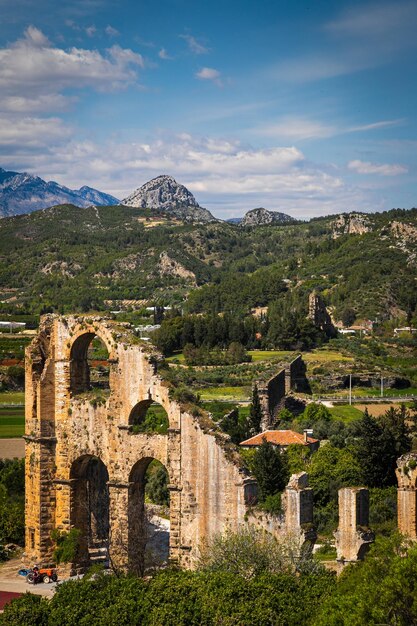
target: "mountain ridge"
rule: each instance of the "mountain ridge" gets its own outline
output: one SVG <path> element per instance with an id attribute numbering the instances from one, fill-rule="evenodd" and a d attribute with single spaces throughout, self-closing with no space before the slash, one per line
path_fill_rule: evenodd
<path id="1" fill-rule="evenodd" d="M 85 208 L 92 205 L 104 205 L 119 204 L 119 200 L 113 196 L 87 186 L 83 186 L 75 190 L 64 186 L 54 181 L 46 181 L 39 177 L 25 172 L 21 173 L 7 170 L 0 168 L 0 217 L 9 217 L 22 214 L 27 214 L 40 209 L 45 209 L 58 204 L 71 203 L 78 207 Z"/>

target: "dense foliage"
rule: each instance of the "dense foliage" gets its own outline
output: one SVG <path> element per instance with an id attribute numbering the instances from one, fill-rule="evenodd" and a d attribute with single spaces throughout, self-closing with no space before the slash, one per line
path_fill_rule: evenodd
<path id="1" fill-rule="evenodd" d="M 266 543 L 246 533 L 245 537 L 225 537 L 212 548 L 212 558 L 203 557 L 198 572 L 165 570 L 148 579 L 120 576 L 88 575 L 82 580 L 68 582 L 61 586 L 51 600 L 29 594 L 11 602 L 0 617 L 0 623 L 9 626 L 51 626 L 57 624 L 64 626 L 100 625 L 187 626 L 199 625 L 228 626 L 239 624 L 247 626 L 376 626 L 384 624 L 395 626 L 410 626 L 417 623 L 417 545 L 408 544 L 398 535 L 378 539 L 363 562 L 348 566 L 339 578 L 317 566 L 311 571 L 302 572 L 289 557 L 291 546 Z"/>
<path id="2" fill-rule="evenodd" d="M 147 626 L 195 626 L 206 625 L 231 626 L 238 623 L 247 626 L 297 626 L 310 624 L 320 602 L 328 594 L 335 584 L 333 575 L 323 572 L 312 575 L 277 574 L 263 573 L 248 580 L 233 573 L 220 572 L 197 572 L 163 571 L 149 580 L 110 576 L 87 577 L 80 581 L 73 581 L 60 586 L 51 601 L 37 596 L 26 595 L 8 605 L 0 619 L 0 623 L 9 626 L 50 626 L 58 624 L 62 626 L 129 626 L 133 624 Z"/>
<path id="3" fill-rule="evenodd" d="M 55 310 L 60 312 L 114 309 L 112 302 L 123 299 L 155 301 L 160 304 L 182 306 L 188 293 L 187 312 L 214 314 L 222 311 L 243 319 L 251 308 L 281 303 L 287 292 L 301 301 L 313 289 L 320 290 L 327 304 L 335 306 L 337 316 L 348 322 L 357 317 L 388 319 L 403 310 L 404 319 L 412 321 L 416 314 L 415 280 L 416 272 L 413 256 L 415 252 L 414 230 L 417 220 L 417 209 L 366 215 L 367 233 L 349 235 L 335 227 L 334 217 L 322 218 L 305 223 L 247 228 L 241 228 L 225 223 L 198 225 L 175 223 L 161 216 L 160 225 L 148 228 L 149 210 L 126 207 L 103 207 L 80 209 L 69 204 L 0 221 L 0 246 L 3 261 L 0 272 L 0 288 L 8 294 L 2 307 L 4 313 L 31 314 Z M 295 315 L 296 327 L 282 329 L 292 341 L 301 332 Z M 167 266 L 160 260 L 163 252 L 174 264 Z M 400 222 L 405 228 L 396 230 L 392 221 Z M 10 288 L 16 296 L 10 299 Z"/>
<path id="4" fill-rule="evenodd" d="M 0 559 L 3 552 L 3 545 L 10 543 L 22 544 L 24 539 L 24 460 L 0 460 Z"/>

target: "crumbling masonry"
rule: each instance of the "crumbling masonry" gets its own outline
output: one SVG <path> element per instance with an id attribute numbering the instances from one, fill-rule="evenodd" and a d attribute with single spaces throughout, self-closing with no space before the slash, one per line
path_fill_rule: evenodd
<path id="1" fill-rule="evenodd" d="M 397 459 L 397 467 L 396 472 L 398 483 L 398 490 L 397 495 L 398 501 L 398 528 L 399 532 L 415 541 L 417 540 L 417 453 L 408 453 Z"/>
<path id="2" fill-rule="evenodd" d="M 354 562 L 362 559 L 374 540 L 374 534 L 369 528 L 369 493 L 368 489 L 360 487 L 348 487 L 340 489 L 338 493 L 339 515 L 339 525 L 337 530 L 334 534 L 336 540 L 337 560 L 344 562 Z"/>
<path id="3" fill-rule="evenodd" d="M 83 569 L 91 563 L 95 551 L 104 549 L 114 566 L 141 573 L 143 569 L 145 533 L 144 476 L 150 462 L 156 458 L 168 471 L 170 498 L 170 561 L 185 567 L 192 567 L 198 549 L 202 542 L 227 529 L 237 530 L 239 525 L 247 523 L 247 511 L 256 501 L 256 483 L 246 472 L 228 436 L 218 430 L 207 414 L 173 399 L 170 384 L 164 381 L 157 371 L 158 355 L 153 348 L 137 339 L 126 325 L 94 316 L 90 317 L 47 315 L 42 318 L 39 331 L 26 352 L 26 557 L 29 562 L 51 559 L 54 547 L 51 530 L 68 531 L 73 528 L 80 529 L 80 549 L 72 569 Z M 109 397 L 100 400 L 88 393 L 89 383 L 88 348 L 94 337 L 100 338 L 109 353 Z M 144 433 L 135 434 L 132 424 L 145 413 L 152 402 L 161 404 L 169 417 L 168 434 Z"/>

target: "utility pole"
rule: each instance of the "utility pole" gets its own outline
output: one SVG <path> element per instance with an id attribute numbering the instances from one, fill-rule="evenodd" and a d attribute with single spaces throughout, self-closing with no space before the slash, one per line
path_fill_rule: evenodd
<path id="1" fill-rule="evenodd" d="M 353 404 L 352 403 L 352 376 L 353 375 L 349 374 L 349 405 Z"/>
<path id="2" fill-rule="evenodd" d="M 383 398 L 384 390 L 383 382 L 383 378 L 381 375 L 381 388 L 380 386 L 381 391 L 380 396 L 381 394 L 381 398 Z"/>

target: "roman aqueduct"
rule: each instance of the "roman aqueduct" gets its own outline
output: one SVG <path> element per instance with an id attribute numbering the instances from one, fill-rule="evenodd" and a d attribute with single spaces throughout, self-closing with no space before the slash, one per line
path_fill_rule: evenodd
<path id="1" fill-rule="evenodd" d="M 95 316 L 61 316 L 53 314 L 43 316 L 38 333 L 26 351 L 26 558 L 29 563 L 51 560 L 54 548 L 51 533 L 55 528 L 65 533 L 76 527 L 81 532 L 79 554 L 72 567 L 82 569 L 90 564 L 95 549 L 104 546 L 115 567 L 142 573 L 146 539 L 145 492 L 145 473 L 153 459 L 160 461 L 167 469 L 170 510 L 169 559 L 183 567 L 192 567 L 201 543 L 228 529 L 235 530 L 250 518 L 252 522 L 277 535 L 292 530 L 304 541 L 312 525 L 312 493 L 304 474 L 292 477 L 284 496 L 285 517 L 279 524 L 267 517 L 257 518 L 251 507 L 256 501 L 257 484 L 243 466 L 235 448 L 204 411 L 173 397 L 173 386 L 161 377 L 157 364 L 160 357 L 151 346 L 138 339 L 127 325 Z M 399 460 L 399 530 L 417 540 L 416 508 L 417 455 L 412 454 Z M 88 347 L 96 336 L 102 341 L 108 353 L 109 377 L 109 393 L 104 399 L 89 395 Z M 152 403 L 157 403 L 165 409 L 169 422 L 166 434 L 136 432 L 134 425 L 140 423 Z"/>

